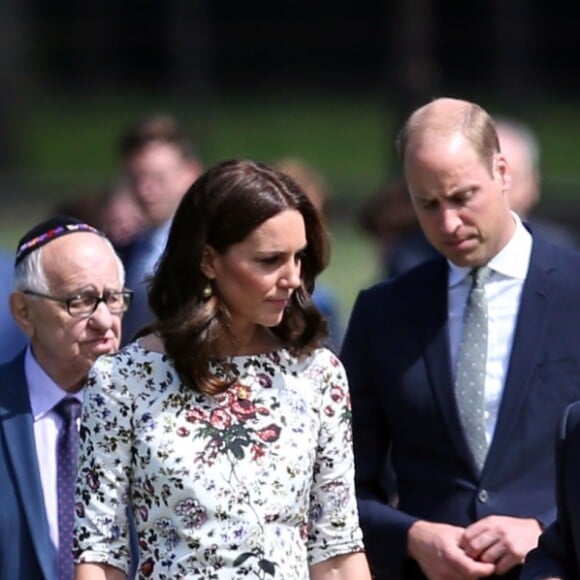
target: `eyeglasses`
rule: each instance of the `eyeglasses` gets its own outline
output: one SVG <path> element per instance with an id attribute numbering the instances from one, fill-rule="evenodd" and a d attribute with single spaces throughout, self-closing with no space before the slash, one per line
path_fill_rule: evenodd
<path id="1" fill-rule="evenodd" d="M 66 298 L 53 296 L 30 290 L 23 290 L 24 294 L 45 299 L 50 300 L 66 305 L 67 310 L 71 317 L 78 318 L 88 318 L 96 311 L 100 303 L 105 303 L 110 313 L 116 315 L 127 311 L 131 303 L 133 292 L 129 290 L 106 292 L 101 296 L 89 293 L 85 293 Z"/>

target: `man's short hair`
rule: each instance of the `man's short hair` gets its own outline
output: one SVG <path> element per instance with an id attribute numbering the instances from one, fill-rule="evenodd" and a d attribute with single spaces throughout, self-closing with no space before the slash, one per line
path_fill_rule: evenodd
<path id="1" fill-rule="evenodd" d="M 125 159 L 135 154 L 151 143 L 164 143 L 174 145 L 181 153 L 186 158 L 196 157 L 196 153 L 189 137 L 174 117 L 166 114 L 158 114 L 143 119 L 127 129 L 121 136 L 118 146 L 118 150 L 121 158 Z"/>

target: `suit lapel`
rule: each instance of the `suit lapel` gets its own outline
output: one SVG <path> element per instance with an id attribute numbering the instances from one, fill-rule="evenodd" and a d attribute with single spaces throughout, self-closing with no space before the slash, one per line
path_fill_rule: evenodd
<path id="1" fill-rule="evenodd" d="M 24 356 L 21 355 L 6 367 L 6 372 L 0 379 L 0 428 L 4 433 L 8 456 L 15 474 L 25 514 L 30 532 L 45 578 L 54 578 L 54 557 L 55 551 L 50 538 L 42 488 L 38 466 L 33 427 L 33 421 L 24 374 Z"/>
<path id="2" fill-rule="evenodd" d="M 559 427 L 557 443 L 557 478 L 558 518 L 562 535 L 572 544 L 573 552 L 575 554 L 576 572 L 580 571 L 580 495 L 578 491 L 578 483 L 580 479 L 580 467 L 577 457 L 577 451 L 580 445 L 580 408 L 577 403 L 566 409 Z"/>
<path id="3" fill-rule="evenodd" d="M 538 357 L 543 345 L 548 316 L 549 277 L 553 269 L 550 264 L 554 262 L 545 255 L 546 247 L 539 242 L 534 242 L 529 269 L 522 291 L 520 307 L 517 319 L 512 349 L 494 435 L 484 469 L 493 469 L 501 456 L 504 443 L 511 440 L 512 430 L 515 426 L 529 387 Z"/>

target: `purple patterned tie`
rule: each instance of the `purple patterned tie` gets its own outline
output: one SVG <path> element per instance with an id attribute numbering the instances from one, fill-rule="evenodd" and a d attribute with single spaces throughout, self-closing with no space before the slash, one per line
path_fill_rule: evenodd
<path id="1" fill-rule="evenodd" d="M 72 536 L 74 520 L 74 500 L 76 476 L 76 466 L 78 437 L 77 420 L 80 415 L 81 406 L 78 400 L 72 397 L 65 397 L 53 408 L 63 420 L 57 443 L 57 477 L 58 511 L 59 544 L 58 561 L 58 580 L 72 580 L 74 573 L 72 553 Z"/>

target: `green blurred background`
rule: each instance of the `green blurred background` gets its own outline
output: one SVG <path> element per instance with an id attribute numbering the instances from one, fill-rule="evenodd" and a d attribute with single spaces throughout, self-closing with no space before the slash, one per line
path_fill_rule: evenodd
<path id="1" fill-rule="evenodd" d="M 385 124 L 391 122 L 378 99 L 370 95 L 355 98 L 332 94 L 315 98 L 261 94 L 230 96 L 201 111 L 195 105 L 157 96 L 108 95 L 95 98 L 45 97 L 41 105 L 32 107 L 23 116 L 23 130 L 32 137 L 23 144 L 22 164 L 26 178 L 17 185 L 28 193 L 23 198 L 14 197 L 4 205 L 0 244 L 12 248 L 24 230 L 48 213 L 60 201 L 90 194 L 113 179 L 118 169 L 113 149 L 118 134 L 129 124 L 143 115 L 160 110 L 172 111 L 181 119 L 198 144 L 200 156 L 206 165 L 231 157 L 247 157 L 267 162 L 288 155 L 303 157 L 321 172 L 327 180 L 330 198 L 329 226 L 333 242 L 331 263 L 322 278 L 336 289 L 345 320 L 358 289 L 374 281 L 378 273 L 373 244 L 358 228 L 357 213 L 359 205 L 383 180 L 385 165 L 384 144 Z"/>
<path id="2" fill-rule="evenodd" d="M 580 4 L 556 0 L 457 3 L 451 0 L 366 0 L 281 2 L 218 0 L 102 0 L 98 3 L 70 0 L 55 3 L 48 0 L 5 0 L 0 5 L 0 244 L 12 250 L 22 232 L 64 200 L 85 196 L 109 185 L 119 173 L 114 149 L 119 133 L 143 115 L 163 111 L 175 114 L 190 132 L 205 166 L 229 157 L 246 157 L 268 162 L 284 156 L 298 156 L 320 171 L 327 181 L 330 195 L 329 224 L 333 240 L 332 261 L 323 278 L 337 290 L 345 321 L 357 291 L 378 278 L 378 251 L 359 226 L 360 209 L 375 191 L 400 177 L 393 142 L 403 118 L 416 106 L 437 95 L 471 98 L 494 114 L 517 118 L 533 127 L 542 146 L 543 198 L 536 212 L 565 223 L 578 232 L 580 84 L 577 32 Z"/>
<path id="3" fill-rule="evenodd" d="M 22 129 L 30 137 L 23 145 L 22 166 L 27 177 L 19 182 L 28 194 L 4 204 L 0 243 L 12 248 L 19 235 L 63 199 L 73 199 L 108 183 L 118 170 L 112 148 L 120 131 L 137 117 L 155 110 L 169 110 L 175 112 L 194 136 L 202 159 L 208 165 L 228 157 L 248 157 L 267 162 L 286 155 L 298 155 L 319 169 L 328 181 L 331 196 L 329 224 L 333 240 L 332 261 L 322 278 L 336 288 L 345 320 L 358 290 L 372 283 L 379 276 L 378 259 L 373 242 L 359 228 L 358 212 L 362 204 L 377 188 L 398 171 L 392 143 L 386 143 L 386 137 L 395 131 L 393 116 L 377 94 L 345 95 L 338 93 L 318 94 L 314 97 L 259 93 L 255 95 L 241 94 L 217 100 L 202 110 L 194 104 L 150 95 L 121 95 L 70 97 L 45 95 L 41 103 L 23 112 Z M 545 192 L 541 211 L 568 222 L 575 220 L 576 184 L 580 183 L 580 165 L 577 161 L 579 138 L 573 127 L 580 127 L 580 109 L 573 103 L 544 101 L 519 112 L 534 125 L 542 144 Z M 489 108 L 505 113 L 500 103 L 490 102 Z"/>

